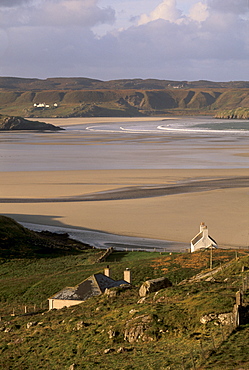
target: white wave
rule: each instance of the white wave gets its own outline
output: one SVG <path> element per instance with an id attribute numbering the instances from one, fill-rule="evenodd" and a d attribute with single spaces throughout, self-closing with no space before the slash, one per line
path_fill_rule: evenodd
<path id="1" fill-rule="evenodd" d="M 143 132 L 149 133 L 153 133 L 158 132 L 158 131 L 154 129 L 155 130 L 151 129 L 150 130 L 144 129 L 138 129 L 140 130 L 135 129 L 120 127 L 120 130 L 127 132 L 138 133 L 145 133 Z"/>
<path id="2" fill-rule="evenodd" d="M 121 131 L 117 130 L 109 129 L 104 129 L 103 127 L 97 126 L 88 126 L 90 127 L 86 127 L 86 130 L 94 132 L 103 132 L 114 133 L 118 133 Z"/>
<path id="3" fill-rule="evenodd" d="M 181 128 L 183 127 L 177 128 L 161 126 L 156 127 L 160 130 L 178 132 L 182 132 L 201 133 L 216 133 L 225 134 L 223 133 L 235 134 L 248 133 L 249 135 L 249 131 L 243 130 L 221 130 L 215 129 L 217 130 L 211 129 L 205 129 L 187 128 Z"/>

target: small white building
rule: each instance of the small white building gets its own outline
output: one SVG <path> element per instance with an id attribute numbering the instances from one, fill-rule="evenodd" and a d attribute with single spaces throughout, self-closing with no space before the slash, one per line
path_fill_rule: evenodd
<path id="1" fill-rule="evenodd" d="M 202 249 L 217 248 L 218 246 L 216 242 L 213 238 L 209 236 L 207 227 L 203 221 L 200 225 L 200 231 L 191 241 L 191 253 L 196 251 L 197 250 Z"/>

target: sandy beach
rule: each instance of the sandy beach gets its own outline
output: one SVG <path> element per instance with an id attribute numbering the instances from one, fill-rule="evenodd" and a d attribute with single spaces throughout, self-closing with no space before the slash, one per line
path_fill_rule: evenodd
<path id="1" fill-rule="evenodd" d="M 249 247 L 249 169 L 245 168 L 234 168 L 183 168 L 177 169 L 169 168 L 171 163 L 179 163 L 186 157 L 201 166 L 197 161 L 202 157 L 208 159 L 206 166 L 210 163 L 208 158 L 223 158 L 227 167 L 229 159 L 248 155 L 247 143 L 244 139 L 239 147 L 237 140 L 224 142 L 218 138 L 213 146 L 212 141 L 196 140 L 183 135 L 175 138 L 154 136 L 148 142 L 148 135 L 144 135 L 145 139 L 141 145 L 141 135 L 134 138 L 130 136 L 128 141 L 118 134 L 101 136 L 90 133 L 87 137 L 69 133 L 68 142 L 61 136 L 59 140 L 56 134 L 47 136 L 44 142 L 38 142 L 39 134 L 34 135 L 34 142 L 28 137 L 27 153 L 31 153 L 47 165 L 48 160 L 55 161 L 67 150 L 69 155 L 75 149 L 75 156 L 70 159 L 69 165 L 74 163 L 82 148 L 86 150 L 81 155 L 92 165 L 101 159 L 96 155 L 110 153 L 109 162 L 116 159 L 117 163 L 129 154 L 130 147 L 137 156 L 136 142 L 140 145 L 139 162 L 132 158 L 128 165 L 132 164 L 131 169 L 115 169 L 57 170 L 43 171 L 41 163 L 37 164 L 38 170 L 14 170 L 1 172 L 0 201 L 1 213 L 14 218 L 19 221 L 45 225 L 84 228 L 122 235 L 185 242 L 187 247 L 191 239 L 198 231 L 200 222 L 205 222 L 208 226 L 211 235 L 221 247 Z M 109 122 L 128 122 L 126 118 L 59 119 L 60 126 L 99 124 Z M 26 141 L 20 146 L 21 136 L 16 142 L 12 140 L 8 150 L 11 166 L 15 158 L 22 155 Z M 162 162 L 166 168 L 160 169 L 143 168 L 142 159 L 146 165 L 150 158 L 152 165 L 161 158 L 169 158 L 169 163 Z M 131 118 L 133 122 L 156 120 L 162 121 L 162 117 L 154 118 Z M 44 152 L 37 152 L 43 148 L 52 150 L 52 158 L 47 159 Z M 27 159 L 27 155 L 21 158 L 21 166 L 26 160 L 33 164 L 32 159 Z M 20 148 L 12 161 L 13 148 Z M 61 152 L 58 152 L 60 140 L 64 140 Z M 142 157 L 145 150 L 150 152 L 150 157 Z M 45 119 L 49 123 L 58 123 L 56 119 Z M 101 144 L 105 150 L 98 153 Z M 47 137 L 52 141 L 48 146 Z M 124 151 L 120 153 L 116 151 L 120 148 Z M 136 162 L 141 166 L 136 169 Z M 118 140 L 118 145 L 113 148 Z M 177 156 L 181 154 L 177 162 Z M 29 168 L 28 164 L 23 168 Z"/>
<path id="2" fill-rule="evenodd" d="M 1 204 L 1 213 L 11 216 L 18 220 L 40 224 L 86 228 L 124 235 L 158 239 L 178 241 L 188 243 L 198 231 L 200 222 L 204 221 L 208 226 L 212 237 L 222 246 L 248 247 L 248 239 L 249 217 L 248 215 L 249 197 L 248 186 L 240 188 L 233 187 L 232 178 L 244 177 L 248 179 L 248 169 L 232 169 L 230 170 L 129 170 L 97 171 L 15 172 L 6 172 L 1 174 L 1 198 L 9 198 L 9 202 Z M 141 191 L 141 186 L 148 189 L 159 188 L 170 185 L 179 184 L 179 182 L 190 185 L 192 189 L 189 193 L 176 194 L 130 199 L 116 199 L 115 192 L 121 189 L 137 189 Z M 216 180 L 225 178 L 232 186 L 225 189 L 220 189 L 197 191 L 194 185 L 196 181 Z M 63 197 L 70 197 L 88 195 L 94 197 L 95 193 L 111 191 L 112 195 L 110 200 L 99 200 L 64 202 Z M 57 199 L 62 197 L 59 202 L 45 201 L 53 197 Z M 31 203 L 22 203 L 21 198 L 30 199 Z M 21 203 L 11 203 L 18 197 Z M 40 198 L 40 202 L 32 202 L 35 198 Z"/>

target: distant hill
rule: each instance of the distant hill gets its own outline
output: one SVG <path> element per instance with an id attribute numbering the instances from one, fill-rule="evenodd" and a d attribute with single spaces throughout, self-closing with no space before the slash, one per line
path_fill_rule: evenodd
<path id="1" fill-rule="evenodd" d="M 144 89 L 148 90 L 172 88 L 227 88 L 231 89 L 238 88 L 249 88 L 249 81 L 241 81 L 217 82 L 204 80 L 194 81 L 180 81 L 170 80 L 148 79 L 142 79 L 138 78 L 134 79 L 122 79 L 105 81 L 94 79 L 78 77 L 64 78 L 50 78 L 44 79 L 28 78 L 6 77 L 0 77 L 0 90 L 8 90 L 15 91 L 19 90 L 23 91 L 48 90 L 84 90 L 91 89 L 89 90 L 100 89 L 113 89 L 117 90 L 122 89 Z"/>
<path id="2" fill-rule="evenodd" d="M 159 115 L 197 115 L 201 114 L 208 115 L 214 115 L 221 110 L 227 110 L 241 108 L 249 108 L 249 82 L 237 82 L 187 81 L 177 81 L 150 79 L 131 79 L 106 81 L 84 78 L 50 78 L 45 80 L 8 77 L 0 77 L 0 105 L 1 113 L 14 116 L 37 117 L 111 117 L 125 117 Z"/>

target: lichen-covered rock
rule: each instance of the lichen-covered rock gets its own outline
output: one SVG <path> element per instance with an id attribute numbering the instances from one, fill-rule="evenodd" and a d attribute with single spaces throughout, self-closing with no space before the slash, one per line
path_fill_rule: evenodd
<path id="1" fill-rule="evenodd" d="M 234 316 L 232 312 L 228 313 L 220 314 L 218 316 L 218 320 L 221 325 L 228 325 L 233 324 L 234 320 Z"/>
<path id="2" fill-rule="evenodd" d="M 139 295 L 140 297 L 144 297 L 148 294 L 152 292 L 155 292 L 168 287 L 172 286 L 172 283 L 165 277 L 161 277 L 163 278 L 159 278 L 145 281 L 142 285 L 139 290 Z"/>
<path id="3" fill-rule="evenodd" d="M 130 284 L 122 284 L 119 286 L 110 288 L 106 288 L 104 294 L 107 295 L 108 298 L 114 298 L 122 292 L 128 289 L 130 289 L 132 288 Z"/>
<path id="4" fill-rule="evenodd" d="M 217 319 L 217 314 L 208 314 L 206 315 L 205 315 L 200 318 L 200 322 L 203 324 L 207 324 L 209 322 Z"/>
<path id="5" fill-rule="evenodd" d="M 147 335 L 146 330 L 150 328 L 153 322 L 152 316 L 148 315 L 140 315 L 128 321 L 127 322 L 125 327 L 124 336 L 124 340 L 128 341 L 129 343 L 133 343 L 139 340 L 148 341 L 153 340 L 155 339 L 151 336 Z"/>
<path id="6" fill-rule="evenodd" d="M 228 313 L 220 314 L 213 314 L 215 313 L 205 315 L 200 318 L 200 322 L 203 324 L 207 324 L 208 322 L 215 321 L 215 323 L 222 325 L 228 325 L 232 324 L 234 320 L 234 316 L 232 312 Z"/>

